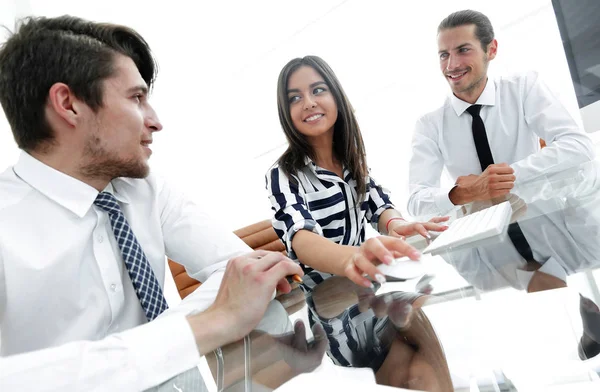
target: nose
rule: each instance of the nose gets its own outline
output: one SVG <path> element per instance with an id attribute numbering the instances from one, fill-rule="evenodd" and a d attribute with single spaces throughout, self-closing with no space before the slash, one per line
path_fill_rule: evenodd
<path id="1" fill-rule="evenodd" d="M 446 66 L 446 70 L 451 71 L 456 69 L 460 66 L 458 57 L 451 54 L 449 54 L 447 60 Z"/>
<path id="2" fill-rule="evenodd" d="M 152 132 L 162 131 L 163 127 L 154 109 L 150 108 L 145 118 L 145 126 Z"/>
<path id="3" fill-rule="evenodd" d="M 314 108 L 317 106 L 316 102 L 313 97 L 307 96 L 307 97 L 304 101 L 304 110 L 306 110 Z"/>

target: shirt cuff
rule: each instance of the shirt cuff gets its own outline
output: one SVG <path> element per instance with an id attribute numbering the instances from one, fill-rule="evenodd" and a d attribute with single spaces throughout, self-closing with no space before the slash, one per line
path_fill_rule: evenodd
<path id="1" fill-rule="evenodd" d="M 125 343 L 132 355 L 132 362 L 137 370 L 139 390 L 145 390 L 163 382 L 198 365 L 200 361 L 200 356 L 192 330 L 185 316 L 175 315 L 174 316 L 158 319 L 139 327 L 120 333 L 120 337 Z"/>
<path id="2" fill-rule="evenodd" d="M 554 257 L 550 257 L 538 270 L 539 271 L 555 277 L 565 282 L 567 278 L 567 273 L 564 268 L 560 265 Z"/>
<path id="3" fill-rule="evenodd" d="M 370 222 L 375 231 L 376 231 L 381 234 L 388 234 L 386 233 L 380 233 L 378 228 L 378 224 L 381 214 L 386 210 L 396 208 L 391 204 L 385 204 L 377 209 L 371 218 Z"/>
<path id="4" fill-rule="evenodd" d="M 295 222 L 293 226 L 287 231 L 285 243 L 289 259 L 298 260 L 295 253 L 292 248 L 292 240 L 294 236 L 298 231 L 303 230 L 307 230 L 317 234 L 323 237 L 323 233 L 321 227 L 313 220 L 302 220 Z"/>
<path id="5" fill-rule="evenodd" d="M 444 214 L 452 210 L 455 206 L 450 199 L 449 196 L 450 191 L 456 186 L 454 184 L 453 186 L 443 189 L 437 194 L 434 197 L 434 201 L 437 208 L 440 214 Z"/>

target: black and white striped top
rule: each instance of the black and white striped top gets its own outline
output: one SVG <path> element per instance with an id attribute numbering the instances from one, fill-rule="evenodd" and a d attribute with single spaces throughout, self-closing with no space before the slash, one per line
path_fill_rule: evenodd
<path id="1" fill-rule="evenodd" d="M 266 186 L 273 209 L 275 213 L 272 222 L 274 229 L 284 244 L 290 258 L 300 262 L 306 275 L 303 279 L 306 288 L 310 289 L 331 275 L 315 271 L 305 266 L 298 260 L 291 246 L 293 236 L 300 230 L 305 229 L 314 232 L 339 244 L 358 246 L 365 240 L 365 225 L 368 221 L 377 231 L 378 220 L 384 210 L 394 208 L 390 200 L 390 193 L 375 182 L 369 175 L 366 179 L 366 195 L 359 207 L 356 183 L 348 170 L 344 168 L 344 180 L 332 172 L 319 167 L 311 160 L 306 158 L 304 167 L 295 175 L 290 178 L 275 164 L 266 175 Z"/>

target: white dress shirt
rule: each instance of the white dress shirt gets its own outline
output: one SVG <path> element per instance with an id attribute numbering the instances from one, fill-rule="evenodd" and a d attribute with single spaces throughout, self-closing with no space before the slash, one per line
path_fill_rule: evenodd
<path id="1" fill-rule="evenodd" d="M 516 183 L 531 181 L 539 175 L 559 171 L 593 159 L 594 152 L 591 140 L 577 125 L 566 109 L 539 79 L 537 73 L 531 72 L 487 81 L 485 88 L 476 103 L 483 105 L 480 114 L 484 122 L 490 147 L 495 163 L 508 163 L 515 171 Z M 472 117 L 466 110 L 470 104 L 451 95 L 440 109 L 423 116 L 417 123 L 412 142 L 412 155 L 409 167 L 410 196 L 408 202 L 408 212 L 413 215 L 444 214 L 454 207 L 448 195 L 453 186 L 442 188 L 440 184 L 442 169 L 446 169 L 454 182 L 460 176 L 482 173 L 472 134 Z M 540 149 L 539 138 L 547 142 L 547 148 Z"/>
<path id="2" fill-rule="evenodd" d="M 567 276 L 582 271 L 600 267 L 598 256 L 600 252 L 600 162 L 596 159 L 557 174 L 539 177 L 536 181 L 519 186 L 518 192 L 526 206 L 526 211 L 519 220 L 519 224 L 532 250 L 534 259 L 542 264 L 540 271 L 565 281 Z M 493 290 L 509 286 L 519 289 L 526 289 L 533 272 L 522 271 L 526 263 L 506 235 L 502 242 L 463 250 L 449 252 L 442 257 L 450 264 L 453 265 L 462 276 L 474 286 L 483 290 Z"/>
<path id="3" fill-rule="evenodd" d="M 146 318 L 125 267 L 106 212 L 93 204 L 99 191 L 44 164 L 23 151 L 16 165 L 0 175 L 0 355 L 4 356 L 52 347 L 75 341 L 88 340 L 93 341 L 147 323 Z M 169 309 L 159 318 L 202 311 L 213 302 L 222 278 L 222 270 L 230 258 L 251 250 L 243 241 L 212 219 L 199 207 L 150 174 L 146 179 L 114 179 L 106 190 L 115 195 L 160 284 L 164 287 L 166 256 L 184 265 L 190 276 L 204 283 L 175 309 Z M 191 366 L 189 358 L 200 359 L 190 329 L 181 317 L 167 324 L 168 330 L 155 331 L 148 334 L 165 335 L 178 351 L 171 359 L 171 366 L 183 371 Z M 65 349 L 63 357 L 45 359 L 64 363 L 84 359 L 86 367 L 115 368 L 100 356 L 86 354 L 89 345 L 74 344 Z M 96 347 L 125 355 L 121 362 L 134 360 L 119 350 L 127 342 L 111 338 Z M 150 346 L 154 343 L 152 339 L 145 341 L 140 333 L 139 341 Z M 42 361 L 29 363 L 31 370 L 38 367 Z M 153 366 L 160 376 L 159 367 Z"/>
<path id="4" fill-rule="evenodd" d="M 152 387 L 198 364 L 199 357 L 195 341 L 188 323 L 182 315 L 170 315 L 130 330 L 119 333 L 98 341 L 78 341 L 47 349 L 6 357 L 0 357 L 0 391 L 12 391 L 141 391 Z"/>

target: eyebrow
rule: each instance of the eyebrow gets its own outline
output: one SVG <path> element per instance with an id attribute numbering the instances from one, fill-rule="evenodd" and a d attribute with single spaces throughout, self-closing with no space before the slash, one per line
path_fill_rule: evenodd
<path id="1" fill-rule="evenodd" d="M 145 95 L 149 95 L 148 94 L 149 91 L 147 86 L 141 84 L 130 88 L 127 90 L 127 94 L 132 94 L 137 92 L 141 92 Z"/>
<path id="2" fill-rule="evenodd" d="M 454 50 L 459 50 L 464 47 L 471 46 L 472 46 L 471 43 L 464 43 L 454 48 Z M 439 54 L 447 52 L 447 50 L 439 50 L 438 53 Z"/>
<path id="3" fill-rule="evenodd" d="M 321 84 L 328 85 L 323 81 L 318 81 L 314 83 L 313 83 L 308 87 L 313 88 Z M 298 89 L 288 89 L 287 92 L 288 94 L 294 92 L 300 92 L 300 90 Z"/>

